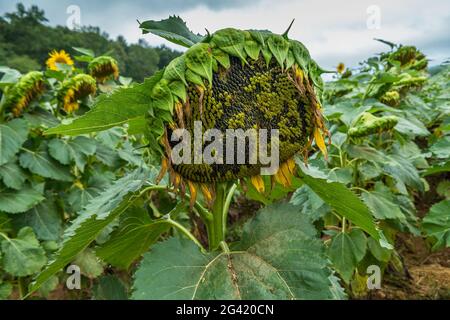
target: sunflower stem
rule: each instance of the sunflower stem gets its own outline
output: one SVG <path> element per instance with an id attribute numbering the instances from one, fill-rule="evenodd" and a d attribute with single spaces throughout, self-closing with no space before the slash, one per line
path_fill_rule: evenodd
<path id="1" fill-rule="evenodd" d="M 225 234 L 226 224 L 224 221 L 224 212 L 227 190 L 227 183 L 219 183 L 216 187 L 216 195 L 213 206 L 212 211 L 212 215 L 213 219 L 207 225 L 209 249 L 211 252 L 219 248 L 221 242 L 223 242 L 225 238 Z"/>

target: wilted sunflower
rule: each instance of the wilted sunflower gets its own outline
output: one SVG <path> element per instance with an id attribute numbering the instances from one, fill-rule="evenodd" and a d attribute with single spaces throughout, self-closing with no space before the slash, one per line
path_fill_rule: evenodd
<path id="1" fill-rule="evenodd" d="M 45 90 L 44 76 L 42 72 L 33 71 L 28 73 L 20 78 L 18 82 L 10 89 L 8 91 L 6 95 L 5 109 L 10 109 L 15 117 L 19 116 L 25 108 L 27 108 L 32 101 L 40 97 Z"/>
<path id="2" fill-rule="evenodd" d="M 394 51 L 390 53 L 384 55 L 384 58 L 387 58 L 390 66 L 394 66 L 393 61 L 396 61 L 400 63 L 400 67 L 405 68 L 409 68 L 417 70 L 424 70 L 428 66 L 428 62 L 425 55 L 421 52 L 414 46 L 400 46 Z"/>
<path id="3" fill-rule="evenodd" d="M 398 122 L 398 118 L 395 116 L 389 116 L 377 117 L 368 112 L 364 112 L 355 122 L 352 128 L 350 128 L 348 132 L 348 136 L 355 138 L 367 136 L 372 134 L 384 132 L 388 131 L 392 129 L 396 126 Z"/>
<path id="4" fill-rule="evenodd" d="M 111 57 L 107 56 L 101 56 L 94 59 L 89 63 L 88 68 L 89 73 L 100 82 L 103 82 L 111 78 L 117 79 L 119 76 L 119 70 L 117 61 Z"/>
<path id="5" fill-rule="evenodd" d="M 152 96 L 152 105 L 159 110 L 173 110 L 173 116 L 166 121 L 163 137 L 164 155 L 160 178 L 169 170 L 171 184 L 182 190 L 189 188 L 191 195 L 191 202 L 196 196 L 199 188 L 207 199 L 214 197 L 214 186 L 218 183 L 248 178 L 258 191 L 264 192 L 265 186 L 259 170 L 264 166 L 259 160 L 256 164 L 250 164 L 249 146 L 245 146 L 245 164 L 227 164 L 224 158 L 221 164 L 195 164 L 193 151 L 189 164 L 173 164 L 171 155 L 177 142 L 172 142 L 171 138 L 176 129 L 185 129 L 194 136 L 194 122 L 201 121 L 202 133 L 209 129 L 216 129 L 224 134 L 228 129 L 259 130 L 279 129 L 279 158 L 280 164 L 278 172 L 272 176 L 272 181 L 290 186 L 295 170 L 294 156 L 299 153 L 306 159 L 313 141 L 326 154 L 324 137 L 329 135 L 322 118 L 320 99 L 323 83 L 319 75 L 323 72 L 311 58 L 308 51 L 301 42 L 288 39 L 287 32 L 279 36 L 268 31 L 240 30 L 228 28 L 216 32 L 203 38 L 192 34 L 189 40 L 193 42 L 183 55 L 173 60 L 164 71 L 151 79 L 153 83 Z M 145 22 L 140 26 L 146 31 L 152 32 L 152 22 Z M 200 151 L 204 153 L 210 142 L 203 141 Z M 153 116 L 151 130 L 156 131 Z M 188 143 L 195 149 L 193 138 Z M 268 146 L 273 137 L 269 133 Z M 222 141 L 225 151 L 226 138 Z"/>
<path id="6" fill-rule="evenodd" d="M 96 82 L 94 78 L 89 75 L 85 74 L 79 74 L 63 82 L 62 86 L 58 93 L 58 99 L 60 107 L 64 108 L 67 113 L 71 113 L 79 109 L 79 100 L 87 97 L 87 96 L 95 94 L 96 90 Z"/>
<path id="7" fill-rule="evenodd" d="M 65 64 L 69 66 L 73 66 L 74 62 L 71 58 L 69 54 L 65 52 L 65 50 L 58 51 L 54 50 L 49 55 L 50 57 L 46 62 L 47 67 L 51 70 L 57 71 L 59 70 L 57 64 Z"/>

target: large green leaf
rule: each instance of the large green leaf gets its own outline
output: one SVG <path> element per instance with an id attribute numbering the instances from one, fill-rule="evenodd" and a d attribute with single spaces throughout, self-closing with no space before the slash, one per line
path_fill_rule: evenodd
<path id="1" fill-rule="evenodd" d="M 59 161 L 61 164 L 68 165 L 73 161 L 79 169 L 83 172 L 85 166 L 87 162 L 87 158 L 95 153 L 96 149 L 95 141 L 86 137 L 81 136 L 73 139 L 69 139 L 65 140 L 61 139 L 54 139 L 50 141 L 48 146 L 50 155 L 55 159 Z"/>
<path id="2" fill-rule="evenodd" d="M 301 180 L 307 185 L 324 201 L 341 215 L 345 217 L 376 239 L 382 241 L 384 246 L 391 246 L 383 239 L 381 231 L 377 229 L 370 211 L 366 205 L 360 200 L 358 196 L 342 184 L 337 182 L 330 182 L 325 179 L 308 175 L 300 170 Z M 303 163 L 299 166 L 304 168 Z"/>
<path id="3" fill-rule="evenodd" d="M 165 219 L 151 220 L 146 210 L 138 207 L 131 207 L 121 218 L 121 222 L 118 229 L 111 235 L 111 239 L 96 250 L 98 256 L 114 266 L 124 269 L 128 269 L 132 262 L 148 250 L 151 245 L 156 242 L 161 235 L 169 230 L 172 225 Z"/>
<path id="4" fill-rule="evenodd" d="M 304 215 L 300 213 L 298 208 L 289 204 L 277 204 L 265 208 L 251 221 L 245 225 L 241 241 L 229 252 L 203 254 L 193 242 L 187 240 L 172 238 L 156 245 L 145 256 L 135 275 L 133 298 L 138 299 L 304 299 L 329 299 L 338 298 L 335 294 L 335 282 L 329 269 L 322 242 L 316 236 L 316 230 Z"/>
<path id="5" fill-rule="evenodd" d="M 69 168 L 63 166 L 50 157 L 47 151 L 47 147 L 44 142 L 38 149 L 34 151 L 26 149 L 20 156 L 20 163 L 22 167 L 27 169 L 34 173 L 43 177 L 52 179 L 60 181 L 65 181 L 69 182 L 73 180 L 73 178 L 70 172 Z"/>
<path id="6" fill-rule="evenodd" d="M 444 200 L 432 206 L 428 214 L 424 217 L 422 227 L 426 235 L 435 239 L 436 241 L 433 247 L 434 250 L 445 247 L 450 247 L 450 200 Z"/>
<path id="7" fill-rule="evenodd" d="M 144 34 L 148 33 L 152 33 L 165 39 L 176 44 L 187 47 L 190 47 L 196 43 L 200 42 L 204 37 L 195 34 L 188 29 L 185 22 L 181 18 L 177 16 L 171 16 L 167 19 L 156 21 L 150 20 L 144 22 L 140 24 L 140 28 L 142 29 Z"/>
<path id="8" fill-rule="evenodd" d="M 58 212 L 52 197 L 48 197 L 47 200 L 42 202 L 24 214 L 18 215 L 14 220 L 14 224 L 19 228 L 27 226 L 32 227 L 38 239 L 46 241 L 57 241 L 60 239 L 63 230 L 62 225 L 62 220 Z"/>
<path id="9" fill-rule="evenodd" d="M 16 162 L 14 158 L 11 162 L 10 162 L 0 166 L 0 177 L 5 185 L 10 188 L 17 190 L 21 189 L 27 177 L 23 170 Z"/>
<path id="10" fill-rule="evenodd" d="M 40 247 L 39 243 L 30 227 L 26 227 L 19 231 L 17 238 L 13 239 L 8 238 L 2 241 L 1 246 L 3 253 L 3 257 L 2 261 L 4 270 L 14 276 L 22 277 L 34 274 L 40 270 L 45 264 L 47 260 L 46 258 L 44 249 Z"/>
<path id="11" fill-rule="evenodd" d="M 334 266 L 346 283 L 349 283 L 358 263 L 362 260 L 365 254 L 367 245 L 367 240 L 363 232 L 358 229 L 354 229 L 349 233 L 341 232 L 332 238 L 330 246 L 328 250 L 328 254 Z"/>
<path id="12" fill-rule="evenodd" d="M 157 173 L 146 170 L 140 169 L 132 173 L 117 181 L 99 196 L 90 202 L 88 206 L 84 209 L 65 232 L 62 247 L 55 256 L 53 261 L 40 273 L 31 287 L 31 292 L 36 290 L 53 275 L 59 271 L 67 264 L 71 262 L 77 254 L 81 252 L 91 244 L 101 232 L 107 226 L 130 206 L 132 205 L 136 194 L 143 186 L 148 185 L 148 180 L 155 176 Z"/>
<path id="13" fill-rule="evenodd" d="M 41 192 L 33 188 L 27 186 L 19 190 L 7 189 L 0 189 L 0 211 L 6 212 L 12 214 L 16 214 L 25 212 L 29 210 L 42 201 L 44 198 Z"/>
<path id="14" fill-rule="evenodd" d="M 405 216 L 398 205 L 394 201 L 394 197 L 388 188 L 380 183 L 376 183 L 375 190 L 371 191 L 363 192 L 361 196 L 363 200 L 373 213 L 375 218 L 380 219 L 396 219 L 402 221 L 407 221 Z"/>
<path id="15" fill-rule="evenodd" d="M 162 77 L 162 72 L 159 72 L 152 77 L 148 79 L 143 83 L 130 88 L 121 88 L 108 95 L 108 94 L 101 95 L 97 100 L 92 110 L 80 117 L 75 119 L 71 124 L 64 124 L 47 130 L 45 134 L 53 134 L 76 135 L 107 130 L 113 127 L 123 125 L 148 113 L 151 109 L 151 93 L 155 83 Z"/>
<path id="16" fill-rule="evenodd" d="M 10 161 L 14 156 L 20 149 L 20 148 L 26 140 L 28 135 L 28 126 L 26 121 L 22 119 L 16 119 L 4 124 L 0 124 L 0 166 Z"/>

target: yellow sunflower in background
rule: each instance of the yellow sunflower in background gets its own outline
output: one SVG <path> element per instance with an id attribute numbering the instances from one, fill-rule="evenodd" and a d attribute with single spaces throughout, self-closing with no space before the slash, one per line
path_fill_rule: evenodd
<path id="1" fill-rule="evenodd" d="M 339 63 L 337 67 L 337 71 L 339 74 L 343 74 L 345 70 L 345 64 L 341 62 L 342 63 Z"/>
<path id="2" fill-rule="evenodd" d="M 59 70 L 57 64 L 65 64 L 69 66 L 73 66 L 74 62 L 71 58 L 69 54 L 64 51 L 66 50 L 60 50 L 59 52 L 55 50 L 54 50 L 48 55 L 50 56 L 48 60 L 46 62 L 47 67 L 51 70 L 57 71 Z"/>

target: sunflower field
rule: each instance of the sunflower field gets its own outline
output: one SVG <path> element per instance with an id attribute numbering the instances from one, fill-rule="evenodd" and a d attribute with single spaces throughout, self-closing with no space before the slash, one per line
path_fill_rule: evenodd
<path id="1" fill-rule="evenodd" d="M 48 55 L 46 70 L 22 74 L 2 61 L 0 71 L 0 299 L 197 300 L 398 299 L 450 299 L 450 64 L 429 67 L 427 57 L 413 46 L 403 46 L 384 41 L 387 50 L 360 63 L 359 68 L 349 69 L 340 63 L 336 71 L 322 70 L 302 43 L 289 37 L 292 24 L 284 34 L 255 30 L 224 29 L 204 35 L 193 34 L 179 17 L 172 16 L 165 20 L 140 22 L 142 32 L 155 34 L 187 49 L 142 83 L 121 75 L 119 61 L 108 55 L 99 55 L 91 49 L 75 47 L 70 51 L 57 48 Z M 198 143 L 188 137 L 213 130 L 216 136 L 231 131 L 264 133 L 272 156 L 278 149 L 277 169 L 263 173 L 271 156 L 252 159 L 255 150 L 262 150 L 263 141 L 226 154 L 220 150 L 235 139 L 203 136 Z M 198 161 L 205 152 L 216 161 L 207 163 Z M 323 80 L 324 73 L 330 73 L 328 82 Z M 185 161 L 176 163 L 174 155 Z"/>

